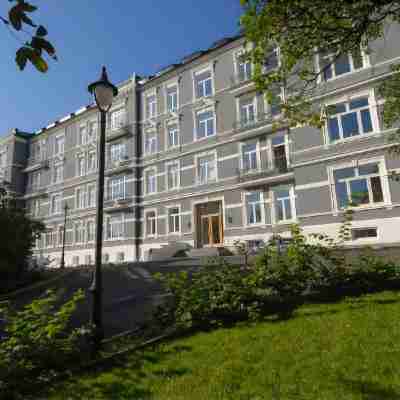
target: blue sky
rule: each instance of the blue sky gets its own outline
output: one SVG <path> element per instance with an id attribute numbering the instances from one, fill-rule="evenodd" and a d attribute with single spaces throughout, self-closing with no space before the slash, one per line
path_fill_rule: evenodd
<path id="1" fill-rule="evenodd" d="M 34 15 L 35 21 L 47 27 L 49 31 L 49 39 L 56 45 L 59 61 L 51 63 L 48 74 L 41 74 L 29 65 L 22 73 L 18 70 L 14 61 L 15 51 L 20 45 L 1 24 L 0 49 L 2 56 L 0 67 L 1 84 L 0 95 L 0 135 L 6 134 L 9 129 L 16 127 L 22 130 L 34 131 L 90 102 L 87 85 L 98 77 L 103 64 L 107 66 L 111 80 L 116 83 L 127 79 L 133 72 L 148 75 L 196 50 L 209 47 L 213 41 L 238 32 L 238 20 L 241 14 L 240 0 L 203 0 L 199 1 L 171 0 L 147 0 L 143 1 L 125 0 L 114 1 L 96 0 L 29 0 L 40 8 Z M 0 12 L 4 15 L 10 3 L 3 0 Z"/>

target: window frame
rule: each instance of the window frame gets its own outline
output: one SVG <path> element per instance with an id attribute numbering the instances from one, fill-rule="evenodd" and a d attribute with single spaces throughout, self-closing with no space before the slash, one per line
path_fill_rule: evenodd
<path id="1" fill-rule="evenodd" d="M 159 132 L 156 130 L 152 130 L 150 131 L 144 132 L 144 140 L 145 138 L 143 145 L 143 154 L 146 156 L 150 156 L 159 153 Z M 155 140 L 151 141 L 155 143 L 155 151 L 153 152 L 149 152 L 148 145 L 149 139 L 148 141 L 148 136 L 150 136 L 151 135 Z"/>
<path id="2" fill-rule="evenodd" d="M 344 113 L 335 114 L 335 115 L 350 114 L 349 105 L 350 102 L 365 97 L 368 99 L 368 107 L 373 131 L 365 133 L 361 133 L 344 138 L 343 137 L 343 131 L 341 128 L 341 122 L 339 125 L 339 135 L 341 134 L 340 139 L 331 142 L 328 124 L 329 115 L 326 115 L 326 120 L 322 130 L 323 132 L 325 146 L 330 146 L 355 140 L 358 140 L 362 138 L 372 136 L 380 133 L 380 129 L 379 118 L 377 110 L 377 101 L 375 92 L 373 88 L 364 90 L 353 92 L 344 96 L 339 96 L 328 101 L 323 104 L 324 110 L 323 112 L 326 114 L 326 109 L 330 106 L 342 103 L 346 103 L 346 110 L 349 109 Z M 366 109 L 363 107 L 356 109 L 357 117 L 358 127 L 362 126 L 362 122 L 360 119 L 360 113 L 358 110 Z"/>
<path id="3" fill-rule="evenodd" d="M 168 83 L 167 83 L 164 88 L 165 94 L 165 110 L 168 112 L 177 112 L 179 109 L 179 82 L 177 81 L 176 82 Z M 176 108 L 169 109 L 168 106 L 168 95 L 169 97 L 168 90 L 172 88 L 176 88 Z"/>
<path id="4" fill-rule="evenodd" d="M 271 188 L 271 202 L 273 219 L 273 223 L 276 225 L 294 224 L 297 220 L 296 199 L 296 195 L 294 186 L 290 185 L 285 188 L 289 191 L 289 195 L 278 199 L 275 193 L 280 188 L 274 187 L 276 188 Z M 278 221 L 277 214 L 278 216 L 277 209 L 277 200 L 285 200 L 289 198 L 290 204 L 291 215 L 292 213 L 291 219 L 283 219 Z M 284 214 L 286 214 L 286 210 L 283 206 Z"/>
<path id="5" fill-rule="evenodd" d="M 331 82 L 359 71 L 365 70 L 371 66 L 370 59 L 368 54 L 362 46 L 360 46 L 360 53 L 362 60 L 363 66 L 360 68 L 354 68 L 354 64 L 353 55 L 351 52 L 347 53 L 349 60 L 350 71 L 337 75 L 335 70 L 334 63 L 331 58 L 330 64 L 330 68 L 332 72 L 332 78 L 326 79 L 324 75 L 323 68 L 321 70 L 321 58 L 331 57 L 335 58 L 335 56 L 331 53 L 325 57 L 321 57 L 321 51 L 318 51 L 315 56 L 315 63 L 317 68 L 318 74 L 317 83 L 324 83 Z"/>
<path id="6" fill-rule="evenodd" d="M 150 167 L 152 168 L 147 168 L 144 172 L 144 193 L 150 195 L 152 195 L 158 193 L 158 185 L 157 180 L 158 182 L 157 169 L 154 167 Z M 148 191 L 148 183 L 149 173 L 150 173 L 153 172 L 154 180 L 154 191 Z"/>
<path id="7" fill-rule="evenodd" d="M 118 176 L 114 176 L 109 179 L 107 183 L 109 194 L 109 199 L 110 201 L 114 201 L 123 200 L 127 198 L 126 188 L 127 178 L 126 180 L 126 175 L 122 175 Z M 115 195 L 118 194 L 118 196 Z"/>
<path id="8" fill-rule="evenodd" d="M 181 206 L 177 204 L 173 205 L 170 205 L 166 206 L 167 212 L 167 231 L 168 235 L 180 235 L 182 232 L 182 225 L 181 210 Z M 179 219 L 178 220 L 179 229 L 177 232 L 176 230 L 172 231 L 170 229 L 170 218 L 171 216 L 169 211 L 173 209 L 177 209 L 178 213 L 172 215 L 174 218 L 174 229 L 176 226 L 176 222 L 175 218 Z"/>
<path id="9" fill-rule="evenodd" d="M 210 106 L 212 107 L 208 107 L 196 110 L 193 110 L 194 118 L 194 141 L 198 141 L 205 140 L 211 137 L 215 137 L 217 134 L 217 120 L 216 115 L 215 106 Z M 198 120 L 198 118 L 199 114 L 203 114 L 211 111 L 213 115 L 212 121 L 213 119 L 213 134 L 209 135 L 206 133 L 204 137 L 199 137 Z M 207 121 L 211 121 L 210 117 Z"/>
<path id="10" fill-rule="evenodd" d="M 166 136 L 165 141 L 167 150 L 168 149 L 175 149 L 179 147 L 180 145 L 180 129 L 179 122 L 173 122 L 167 121 L 165 126 Z M 173 131 L 176 132 L 177 139 L 177 143 L 171 147 L 169 139 L 170 137 L 170 127 L 173 127 L 171 126 L 176 126 L 176 129 Z"/>
<path id="11" fill-rule="evenodd" d="M 389 181 L 385 157 L 383 154 L 382 156 L 360 159 L 331 165 L 327 167 L 328 177 L 329 177 L 332 208 L 334 215 L 338 215 L 339 213 L 344 212 L 343 208 L 339 207 L 337 199 L 334 175 L 334 172 L 341 169 L 350 168 L 357 168 L 367 164 L 378 163 L 379 174 L 383 197 L 383 201 L 378 203 L 373 203 L 363 204 L 356 206 L 348 206 L 348 209 L 354 210 L 354 211 L 366 209 L 371 209 L 385 207 L 390 207 L 392 203 Z"/>
<path id="12" fill-rule="evenodd" d="M 50 214 L 53 215 L 58 215 L 62 214 L 63 206 L 62 208 L 63 197 L 62 193 L 55 193 L 51 195 L 50 210 Z M 58 198 L 59 207 L 57 207 L 57 200 L 54 199 Z"/>
<path id="13" fill-rule="evenodd" d="M 197 154 L 195 156 L 196 181 L 196 184 L 201 185 L 211 184 L 214 183 L 218 182 L 218 161 L 217 152 L 218 151 L 214 150 L 213 151 Z M 208 157 L 213 155 L 214 159 L 214 166 L 215 176 L 213 180 L 208 180 L 208 178 L 206 182 L 201 182 L 200 179 L 200 166 L 199 161 L 203 158 Z"/>
<path id="14" fill-rule="evenodd" d="M 116 131 L 123 128 L 127 123 L 127 112 L 125 106 L 120 106 L 122 107 L 116 107 L 113 109 L 109 111 L 109 126 L 111 131 Z"/>
<path id="15" fill-rule="evenodd" d="M 253 125 L 257 123 L 258 119 L 258 107 L 257 94 L 254 94 L 254 96 L 252 96 L 251 103 L 250 103 L 253 107 L 254 118 L 252 122 L 248 120 L 245 124 L 242 120 L 242 110 L 241 99 L 242 101 L 247 100 L 251 100 L 240 96 L 239 95 L 236 99 L 237 121 L 239 123 L 240 127 L 248 127 Z M 248 114 L 247 117 L 248 119 Z"/>
<path id="16" fill-rule="evenodd" d="M 242 191 L 242 192 L 243 215 L 244 221 L 243 226 L 248 227 L 253 227 L 258 226 L 265 225 L 266 221 L 265 210 L 265 195 L 263 191 L 262 190 Z M 260 204 L 261 210 L 260 208 L 261 214 L 261 222 L 249 223 L 248 206 L 247 197 L 253 193 L 255 193 L 256 192 L 260 193 L 260 200 L 257 202 L 253 202 L 250 204 Z"/>
<path id="17" fill-rule="evenodd" d="M 59 156 L 64 155 L 65 151 L 65 134 L 63 133 L 56 135 L 54 141 L 54 155 Z M 61 144 L 62 142 L 62 151 L 59 151 L 61 150 L 57 147 L 60 147 L 58 142 L 61 138 L 62 139 Z"/>
<path id="18" fill-rule="evenodd" d="M 157 91 L 153 90 L 149 92 L 144 94 L 144 112 L 145 120 L 150 120 L 156 118 L 158 114 L 158 106 Z M 154 102 L 148 103 L 148 99 L 152 97 L 154 97 Z M 149 104 L 154 104 L 154 110 L 149 108 L 148 109 Z M 149 111 L 152 110 L 151 112 Z"/>
<path id="19" fill-rule="evenodd" d="M 240 61 L 240 57 L 242 57 L 246 52 L 245 48 L 240 50 L 236 51 L 235 51 L 233 55 L 234 61 L 234 65 L 235 81 L 236 83 L 240 83 L 251 82 L 251 79 L 254 73 L 254 64 L 250 61 L 244 62 Z M 250 64 L 250 76 L 246 76 L 245 79 L 241 80 L 240 77 L 240 71 L 239 67 L 242 63 L 242 65 Z"/>
<path id="20" fill-rule="evenodd" d="M 177 190 L 180 188 L 180 161 L 178 160 L 174 160 L 170 162 L 167 162 L 165 165 L 165 169 L 166 185 L 165 185 L 168 191 Z M 173 166 L 171 165 L 176 165 L 177 167 L 177 173 L 176 186 L 172 187 L 170 187 L 169 182 L 169 167 Z"/>
<path id="21" fill-rule="evenodd" d="M 260 141 L 259 139 L 254 143 L 252 143 L 240 142 L 239 147 L 240 145 L 240 167 L 241 171 L 248 173 L 260 171 L 261 169 L 261 156 L 260 145 Z M 244 152 L 243 149 L 247 146 L 252 144 L 255 144 L 256 146 L 255 152 L 256 156 L 256 168 L 246 169 L 245 168 Z"/>
<path id="22" fill-rule="evenodd" d="M 200 101 L 201 99 L 205 99 L 210 98 L 214 96 L 216 91 L 215 88 L 215 83 L 214 68 L 212 63 L 210 63 L 197 69 L 192 71 L 192 82 L 193 98 L 193 102 Z M 197 96 L 197 85 L 196 76 L 197 76 L 209 71 L 210 72 L 211 88 L 211 94 L 206 96 L 204 95 L 200 97 Z M 200 81 L 205 83 L 205 80 Z"/>
<path id="23" fill-rule="evenodd" d="M 156 238 L 158 235 L 158 216 L 157 209 L 155 208 L 148 208 L 150 209 L 145 209 L 144 214 L 144 228 L 145 238 Z M 148 214 L 150 213 L 154 213 L 154 217 L 151 218 L 154 222 L 154 233 L 149 233 L 147 228 L 148 228 L 147 224 L 148 220 Z"/>

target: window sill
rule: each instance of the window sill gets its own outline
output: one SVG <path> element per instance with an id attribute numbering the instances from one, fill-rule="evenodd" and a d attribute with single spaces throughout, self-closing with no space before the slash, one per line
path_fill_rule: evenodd
<path id="1" fill-rule="evenodd" d="M 330 148 L 338 145 L 342 145 L 347 144 L 350 142 L 357 141 L 368 140 L 369 138 L 378 137 L 382 135 L 382 131 L 377 131 L 373 132 L 370 132 L 365 134 L 361 134 L 342 139 L 332 142 L 326 143 L 325 147 L 326 147 Z"/>

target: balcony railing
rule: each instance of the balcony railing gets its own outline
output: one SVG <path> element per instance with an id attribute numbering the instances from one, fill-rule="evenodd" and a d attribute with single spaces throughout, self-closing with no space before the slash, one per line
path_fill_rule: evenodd
<path id="1" fill-rule="evenodd" d="M 252 78 L 252 74 L 250 73 L 240 73 L 232 76 L 231 75 L 230 82 L 231 80 L 231 85 L 234 86 L 244 83 L 250 82 Z"/>
<path id="2" fill-rule="evenodd" d="M 126 121 L 122 121 L 120 124 L 112 126 L 108 124 L 107 128 L 106 141 L 111 141 L 119 138 L 125 136 L 131 136 L 132 133 L 130 128 L 130 124 Z"/>
<path id="3" fill-rule="evenodd" d="M 286 157 L 274 158 L 273 168 L 264 167 L 258 168 L 243 168 L 238 170 L 238 176 L 239 182 L 251 181 L 271 176 L 277 176 L 286 174 L 292 171 L 288 164 L 288 161 Z"/>
<path id="4" fill-rule="evenodd" d="M 132 202 L 133 198 L 132 197 L 128 197 L 127 194 L 124 194 L 120 196 L 111 197 L 113 196 L 107 196 L 104 203 L 105 211 L 111 212 L 132 207 Z"/>
<path id="5" fill-rule="evenodd" d="M 118 173 L 125 171 L 132 170 L 133 168 L 131 164 L 131 159 L 128 158 L 128 156 L 125 156 L 119 160 L 109 160 L 106 165 L 106 175 L 108 175 Z"/>

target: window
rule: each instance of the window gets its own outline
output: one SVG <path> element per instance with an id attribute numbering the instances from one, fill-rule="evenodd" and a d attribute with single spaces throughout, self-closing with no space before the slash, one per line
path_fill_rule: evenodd
<path id="1" fill-rule="evenodd" d="M 166 91 L 167 101 L 167 110 L 170 111 L 176 111 L 178 108 L 178 90 L 177 86 L 170 86 L 172 87 L 167 87 Z"/>
<path id="2" fill-rule="evenodd" d="M 211 71 L 207 69 L 207 71 L 196 74 L 195 74 L 194 78 L 195 82 L 195 88 L 196 98 L 198 99 L 204 97 L 210 96 L 213 94 L 212 75 Z"/>
<path id="3" fill-rule="evenodd" d="M 87 241 L 90 242 L 94 241 L 95 239 L 95 225 L 94 221 L 88 221 L 87 226 Z"/>
<path id="4" fill-rule="evenodd" d="M 261 192 L 257 191 L 253 192 L 245 193 L 245 197 L 247 220 L 247 224 L 250 225 L 258 224 L 262 223 L 263 217 L 263 196 Z"/>
<path id="5" fill-rule="evenodd" d="M 79 264 L 79 256 L 73 256 L 72 261 L 72 262 L 74 266 L 78 266 Z"/>
<path id="6" fill-rule="evenodd" d="M 335 170 L 333 173 L 337 204 L 337 208 L 344 208 L 348 206 L 358 207 L 359 206 L 377 204 L 384 202 L 382 182 L 380 174 L 379 163 L 374 162 L 372 163 L 363 164 L 356 167 L 349 167 Z"/>
<path id="7" fill-rule="evenodd" d="M 122 108 L 111 112 L 110 119 L 111 130 L 116 130 L 121 128 L 125 126 L 126 120 L 126 118 L 125 109 Z"/>
<path id="8" fill-rule="evenodd" d="M 152 133 L 147 133 L 145 136 L 145 153 L 148 154 L 153 154 L 157 152 L 158 151 L 157 134 L 156 132 L 150 132 Z"/>
<path id="9" fill-rule="evenodd" d="M 251 79 L 252 75 L 252 65 L 250 61 L 251 60 L 246 60 L 244 54 L 240 54 L 238 55 L 237 56 L 237 66 L 238 80 L 239 82 L 243 82 Z"/>
<path id="10" fill-rule="evenodd" d="M 40 214 L 40 199 L 36 199 L 32 201 L 31 206 L 31 212 L 33 216 L 34 217 L 38 217 Z"/>
<path id="11" fill-rule="evenodd" d="M 242 166 L 243 170 L 247 171 L 256 170 L 258 169 L 257 150 L 257 146 L 256 142 L 251 144 L 246 144 L 242 145 Z"/>
<path id="12" fill-rule="evenodd" d="M 60 194 L 56 194 L 52 196 L 51 205 L 51 214 L 58 214 L 62 213 L 62 195 Z"/>
<path id="13" fill-rule="evenodd" d="M 279 57 L 279 48 L 275 45 L 268 53 L 266 56 L 264 66 L 264 72 L 267 72 L 272 70 L 278 67 L 280 62 Z"/>
<path id="14" fill-rule="evenodd" d="M 109 184 L 110 192 L 110 196 L 111 200 L 125 199 L 125 176 L 121 177 L 118 177 L 110 179 Z"/>
<path id="15" fill-rule="evenodd" d="M 274 167 L 275 170 L 280 173 L 284 173 L 288 172 L 288 162 L 286 152 L 285 136 L 278 136 L 273 138 L 272 137 L 271 145 L 272 143 L 272 148 Z"/>
<path id="16" fill-rule="evenodd" d="M 198 162 L 198 183 L 203 184 L 211 182 L 216 180 L 216 168 L 215 155 L 211 155 L 207 156 L 199 157 Z"/>
<path id="17" fill-rule="evenodd" d="M 76 208 L 80 209 L 84 209 L 86 205 L 85 203 L 86 201 L 86 194 L 83 188 L 80 188 L 76 189 Z"/>
<path id="18" fill-rule="evenodd" d="M 79 127 L 78 134 L 78 145 L 85 145 L 87 142 L 87 129 L 86 125 L 82 125 Z"/>
<path id="19" fill-rule="evenodd" d="M 96 189 L 95 185 L 89 185 L 87 190 L 88 196 L 88 207 L 95 207 L 96 205 Z"/>
<path id="20" fill-rule="evenodd" d="M 373 131 L 373 127 L 368 97 L 359 97 L 361 98 L 354 99 L 348 102 L 334 104 L 327 107 L 327 130 L 330 142 L 333 142 L 355 136 L 371 132 Z"/>
<path id="21" fill-rule="evenodd" d="M 62 246 L 64 241 L 64 228 L 63 226 L 59 226 L 58 229 L 58 246 Z"/>
<path id="22" fill-rule="evenodd" d="M 168 147 L 171 148 L 175 147 L 179 145 L 179 131 L 178 126 L 177 124 L 167 125 L 167 131 L 168 137 L 167 139 Z"/>
<path id="23" fill-rule="evenodd" d="M 98 122 L 96 121 L 89 121 L 88 130 L 88 142 L 92 142 L 96 140 L 97 136 Z"/>
<path id="24" fill-rule="evenodd" d="M 90 254 L 86 254 L 88 255 L 85 255 L 85 264 L 87 265 L 91 265 L 92 263 L 92 259 Z"/>
<path id="25" fill-rule="evenodd" d="M 214 112 L 210 110 L 208 111 L 197 112 L 196 116 L 197 138 L 198 139 L 200 139 L 206 137 L 213 136 L 215 133 L 215 123 Z"/>
<path id="26" fill-rule="evenodd" d="M 239 100 L 240 122 L 242 127 L 243 126 L 254 124 L 254 123 L 256 119 L 256 115 L 255 100 L 253 99 L 241 99 L 243 100 Z"/>
<path id="27" fill-rule="evenodd" d="M 156 193 L 157 189 L 156 174 L 154 170 L 149 170 L 151 171 L 147 171 L 146 176 L 146 193 L 149 194 Z"/>
<path id="28" fill-rule="evenodd" d="M 55 183 L 59 183 L 63 181 L 63 173 L 64 167 L 63 169 L 63 164 L 58 164 L 54 166 L 54 170 L 53 181 Z"/>
<path id="29" fill-rule="evenodd" d="M 116 261 L 120 263 L 123 263 L 125 260 L 125 253 L 123 252 L 118 252 L 117 254 Z"/>
<path id="30" fill-rule="evenodd" d="M 80 223 L 75 224 L 75 243 L 83 243 L 84 241 L 84 224 L 80 222 Z"/>
<path id="31" fill-rule="evenodd" d="M 157 106 L 156 95 L 154 94 L 155 95 L 150 95 L 146 97 L 146 119 L 153 118 L 156 116 L 157 110 L 156 111 Z"/>
<path id="32" fill-rule="evenodd" d="M 177 162 L 173 162 L 175 163 L 167 164 L 167 186 L 168 190 L 172 190 L 178 188 L 179 186 L 179 163 Z"/>
<path id="33" fill-rule="evenodd" d="M 30 176 L 30 185 L 32 190 L 35 190 L 39 188 L 40 186 L 40 171 L 34 171 L 36 172 L 32 172 L 32 173 Z"/>
<path id="34" fill-rule="evenodd" d="M 334 78 L 347 73 L 363 68 L 365 64 L 361 50 L 359 50 L 352 53 L 345 54 L 338 56 L 332 51 L 322 52 L 319 56 L 320 69 L 324 80 L 327 81 Z"/>
<path id="35" fill-rule="evenodd" d="M 272 117 L 272 118 L 276 118 L 280 116 L 282 111 L 282 104 L 284 100 L 284 92 L 283 88 L 275 88 L 271 91 L 272 93 L 272 98 L 270 101 L 270 113 Z"/>
<path id="36" fill-rule="evenodd" d="M 124 236 L 124 222 L 121 214 L 120 216 L 114 216 L 109 219 L 108 227 L 107 238 L 111 240 L 118 240 L 123 238 Z"/>
<path id="37" fill-rule="evenodd" d="M 7 164 L 7 154 L 6 152 L 2 152 L 1 154 L 0 152 L 0 168 L 5 168 Z"/>
<path id="38" fill-rule="evenodd" d="M 121 161 L 127 158 L 126 155 L 126 145 L 123 143 L 115 143 L 117 144 L 112 144 L 110 148 L 110 154 L 111 162 L 114 163 Z"/>
<path id="39" fill-rule="evenodd" d="M 377 238 L 378 236 L 377 228 L 376 227 L 373 227 L 369 228 L 356 228 L 351 230 L 352 238 L 352 240 L 366 239 Z"/>
<path id="40" fill-rule="evenodd" d="M 146 236 L 155 236 L 156 234 L 156 215 L 155 211 L 148 211 L 146 214 Z"/>
<path id="41" fill-rule="evenodd" d="M 168 219 L 169 233 L 179 233 L 180 231 L 180 212 L 179 207 L 173 207 L 168 210 Z"/>
<path id="42" fill-rule="evenodd" d="M 88 172 L 92 172 L 96 171 L 97 167 L 97 160 L 96 153 L 94 152 L 90 152 L 88 156 Z"/>
<path id="43" fill-rule="evenodd" d="M 63 154 L 64 152 L 64 146 L 65 140 L 64 136 L 56 136 L 55 139 L 55 153 L 56 155 Z"/>
<path id="44" fill-rule="evenodd" d="M 275 190 L 274 189 L 275 209 L 276 222 L 281 222 L 290 221 L 293 219 L 292 202 L 292 197 L 289 189 L 279 189 Z"/>
<path id="45" fill-rule="evenodd" d="M 79 157 L 77 160 L 77 166 L 78 176 L 84 176 L 85 174 L 85 158 L 83 157 Z"/>

